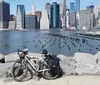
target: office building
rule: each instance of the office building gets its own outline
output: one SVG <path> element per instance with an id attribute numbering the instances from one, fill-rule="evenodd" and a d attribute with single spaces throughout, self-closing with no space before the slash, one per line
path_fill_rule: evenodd
<path id="1" fill-rule="evenodd" d="M 24 5 L 17 5 L 16 20 L 16 29 L 21 30 L 19 29 L 24 29 L 25 27 L 25 9 Z"/>
<path id="2" fill-rule="evenodd" d="M 36 15 L 26 15 L 25 18 L 25 29 L 32 30 L 37 29 L 38 28 L 38 24 L 37 17 Z"/>
<path id="3" fill-rule="evenodd" d="M 15 24 L 16 26 L 15 21 L 9 21 L 9 29 L 14 30 L 15 28 Z"/>
<path id="4" fill-rule="evenodd" d="M 42 16 L 40 22 L 40 29 L 49 29 L 49 20 L 47 11 L 45 10 L 46 11 L 42 12 Z"/>
<path id="5" fill-rule="evenodd" d="M 50 18 L 51 22 L 51 28 L 59 28 L 60 26 L 60 19 L 59 8 L 59 4 L 56 3 L 58 2 L 53 2 L 51 6 L 51 20 Z"/>
<path id="6" fill-rule="evenodd" d="M 91 26 L 91 14 L 89 10 L 82 10 L 80 11 L 80 15 L 79 26 L 80 30 L 90 30 Z"/>
<path id="7" fill-rule="evenodd" d="M 100 20 L 99 18 L 96 22 L 96 29 L 100 29 Z"/>
<path id="8" fill-rule="evenodd" d="M 77 25 L 76 14 L 76 12 L 69 12 L 69 26 L 71 27 L 75 27 L 76 29 Z"/>
<path id="9" fill-rule="evenodd" d="M 50 7 L 51 7 L 50 3 L 47 3 L 45 6 L 45 11 L 46 9 L 49 19 L 50 17 Z"/>
<path id="10" fill-rule="evenodd" d="M 67 30 L 70 26 L 69 25 L 69 9 L 67 9 L 66 12 L 66 28 Z"/>
<path id="11" fill-rule="evenodd" d="M 38 25 L 38 29 L 40 29 L 40 20 L 42 16 L 42 12 L 40 11 L 36 11 L 35 14 L 37 17 Z"/>
<path id="12" fill-rule="evenodd" d="M 63 28 L 66 28 L 66 0 L 63 0 L 63 20 L 62 23 L 63 21 L 62 25 L 63 23 Z"/>
<path id="13" fill-rule="evenodd" d="M 100 6 L 96 6 L 95 9 L 95 16 L 96 18 L 100 18 Z"/>
<path id="14" fill-rule="evenodd" d="M 79 13 L 80 13 L 80 0 L 75 0 L 76 2 L 76 6 L 75 9 L 76 7 L 76 12 Z"/>
<path id="15" fill-rule="evenodd" d="M 32 15 L 35 15 L 36 9 L 36 7 L 34 3 L 32 5 Z"/>
<path id="16" fill-rule="evenodd" d="M 70 12 L 75 12 L 75 4 L 76 3 L 72 2 L 70 4 Z"/>
<path id="17" fill-rule="evenodd" d="M 90 19 L 90 30 L 93 30 L 96 25 L 95 22 L 95 14 L 91 12 Z"/>
<path id="18" fill-rule="evenodd" d="M 63 16 L 66 16 L 66 0 L 63 0 Z"/>
<path id="19" fill-rule="evenodd" d="M 60 13 L 60 18 L 63 18 L 63 3 L 61 1 L 59 9 Z"/>
<path id="20" fill-rule="evenodd" d="M 0 0 L 0 29 L 7 28 L 8 28 L 10 17 L 10 4 L 2 0 Z"/>
<path id="21" fill-rule="evenodd" d="M 63 3 L 61 1 L 59 9 L 60 13 L 59 11 L 60 15 L 60 25 L 62 29 L 63 25 Z"/>

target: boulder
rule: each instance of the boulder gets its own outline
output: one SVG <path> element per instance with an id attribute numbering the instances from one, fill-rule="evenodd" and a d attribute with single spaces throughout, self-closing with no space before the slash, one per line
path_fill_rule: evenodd
<path id="1" fill-rule="evenodd" d="M 5 56 L 5 60 L 6 64 L 8 62 L 13 62 L 17 60 L 18 58 L 19 60 L 19 57 L 17 53 L 12 53 Z M 29 53 L 28 56 L 31 57 L 41 57 L 41 54 L 37 53 Z"/>
<path id="2" fill-rule="evenodd" d="M 95 63 L 95 58 L 92 54 L 84 53 L 75 53 L 74 57 L 72 58 L 78 63 L 91 64 L 95 64 L 96 62 Z"/>
<path id="3" fill-rule="evenodd" d="M 17 60 L 18 58 L 19 60 L 19 57 L 17 53 L 10 53 L 12 54 L 5 55 L 5 63 L 9 62 L 13 62 Z"/>
<path id="4" fill-rule="evenodd" d="M 99 76 L 100 72 L 100 66 L 96 63 L 95 56 L 92 55 L 87 53 L 75 53 L 74 57 L 73 58 L 76 62 L 76 66 L 75 73 L 77 73 L 79 75 L 94 75 L 98 74 Z"/>
<path id="5" fill-rule="evenodd" d="M 4 55 L 0 54 L 0 63 L 5 63 Z"/>
<path id="6" fill-rule="evenodd" d="M 76 69 L 75 62 L 72 58 L 73 57 L 68 57 L 63 55 L 59 55 L 56 57 L 60 58 L 61 61 L 60 62 L 61 69 L 63 70 L 65 76 L 66 75 L 70 75 L 75 73 L 75 67 Z"/>
<path id="7" fill-rule="evenodd" d="M 14 63 L 15 62 L 10 62 L 12 63 L 6 63 L 2 64 L 1 62 L 0 67 L 0 77 L 8 77 L 8 75 L 11 75 L 11 69 Z"/>
<path id="8" fill-rule="evenodd" d="M 100 50 L 98 53 L 94 55 L 95 57 L 96 63 L 100 65 Z"/>
<path id="9" fill-rule="evenodd" d="M 0 61 L 3 57 L 4 59 L 4 55 L 0 54 Z"/>

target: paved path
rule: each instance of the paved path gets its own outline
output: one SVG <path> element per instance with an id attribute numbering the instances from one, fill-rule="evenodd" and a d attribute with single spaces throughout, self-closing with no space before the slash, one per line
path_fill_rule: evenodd
<path id="1" fill-rule="evenodd" d="M 54 80 L 50 80 L 40 79 L 39 81 L 36 79 L 32 79 L 28 81 L 24 82 L 18 82 L 14 81 L 11 79 L 0 79 L 0 85 L 100 85 L 100 76 L 68 76 Z"/>

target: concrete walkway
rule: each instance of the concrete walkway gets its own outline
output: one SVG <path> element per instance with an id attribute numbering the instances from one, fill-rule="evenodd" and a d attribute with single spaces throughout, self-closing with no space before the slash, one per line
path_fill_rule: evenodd
<path id="1" fill-rule="evenodd" d="M 50 80 L 40 79 L 39 81 L 36 79 L 32 79 L 28 81 L 24 82 L 17 82 L 12 80 L 14 79 L 0 79 L 0 85 L 100 85 L 100 76 L 65 76 L 67 77 L 63 77 L 55 80 Z"/>

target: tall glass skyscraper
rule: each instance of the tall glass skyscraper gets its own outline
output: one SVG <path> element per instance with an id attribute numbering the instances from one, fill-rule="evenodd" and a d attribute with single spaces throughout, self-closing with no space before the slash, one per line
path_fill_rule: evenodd
<path id="1" fill-rule="evenodd" d="M 75 12 L 75 4 L 76 3 L 72 2 L 70 4 L 70 12 Z"/>
<path id="2" fill-rule="evenodd" d="M 60 23 L 60 19 L 59 8 L 59 4 L 56 3 L 58 2 L 53 2 L 51 6 L 51 28 L 59 28 L 60 26 L 59 27 Z"/>
<path id="3" fill-rule="evenodd" d="M 46 10 L 49 17 L 50 19 L 50 7 L 51 7 L 50 3 L 47 3 L 45 6 L 45 10 Z"/>
<path id="4" fill-rule="evenodd" d="M 7 28 L 8 28 L 8 26 L 10 18 L 10 4 L 2 0 L 0 0 L 0 29 Z"/>
<path id="5" fill-rule="evenodd" d="M 79 13 L 80 13 L 80 0 L 76 0 L 76 12 Z"/>
<path id="6" fill-rule="evenodd" d="M 17 10 L 16 14 L 17 12 L 16 17 L 16 29 L 24 29 L 25 27 L 25 9 L 24 5 L 17 5 Z"/>

